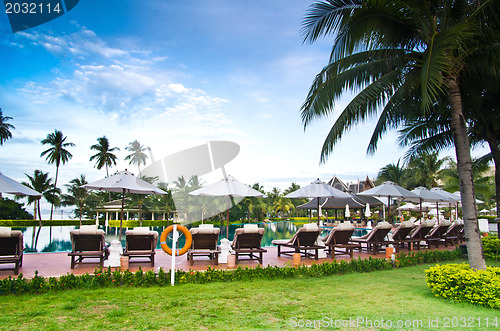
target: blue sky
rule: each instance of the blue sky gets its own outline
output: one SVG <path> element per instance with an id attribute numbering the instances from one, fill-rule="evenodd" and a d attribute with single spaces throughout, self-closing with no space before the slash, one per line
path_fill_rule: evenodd
<path id="1" fill-rule="evenodd" d="M 151 148 L 155 159 L 213 140 L 231 140 L 241 145 L 240 155 L 226 167 L 229 174 L 250 185 L 259 182 L 267 190 L 277 187 L 283 190 L 293 182 L 304 185 L 318 177 L 326 181 L 334 175 L 346 181 L 375 177 L 380 167 L 398 160 L 405 152 L 396 146 L 395 133 L 390 133 L 383 138 L 376 155 L 367 157 L 365 151 L 375 122 L 370 121 L 351 131 L 336 148 L 326 164 L 319 165 L 320 150 L 325 137 L 338 112 L 330 118 L 314 123 L 304 132 L 299 112 L 313 78 L 328 61 L 331 40 L 326 39 L 313 44 L 303 44 L 300 30 L 302 17 L 311 1 L 289 0 L 218 1 L 113 0 L 105 1 L 83 0 L 71 11 L 55 20 L 23 32 L 12 34 L 6 14 L 0 15 L 2 73 L 0 77 L 0 105 L 5 116 L 13 117 L 13 137 L 0 148 L 1 172 L 17 180 L 26 180 L 25 173 L 32 174 L 36 168 L 55 174 L 54 166 L 47 164 L 40 154 L 46 147 L 39 142 L 56 129 L 61 130 L 76 147 L 70 148 L 73 158 L 61 168 L 59 183 L 64 183 L 84 173 L 90 182 L 102 178 L 106 172 L 96 170 L 89 159 L 93 153 L 89 147 L 105 134 L 112 145 L 120 148 L 118 165 L 110 170 L 134 169 L 123 160 L 128 153 L 125 148 L 134 139 Z M 348 102 L 348 97 L 335 108 L 339 110 Z"/>

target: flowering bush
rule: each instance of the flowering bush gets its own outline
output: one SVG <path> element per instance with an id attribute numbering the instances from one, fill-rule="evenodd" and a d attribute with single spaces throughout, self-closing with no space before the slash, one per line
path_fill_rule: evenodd
<path id="1" fill-rule="evenodd" d="M 488 267 L 487 270 L 474 270 L 465 264 L 455 264 L 439 265 L 432 267 L 426 271 L 427 284 L 435 295 L 439 297 L 447 298 L 461 302 L 468 302 L 488 306 L 493 308 L 500 309 L 500 268 L 496 267 Z"/>
<path id="2" fill-rule="evenodd" d="M 500 239 L 493 236 L 487 236 L 482 238 L 482 241 L 484 254 L 486 258 L 499 259 L 500 257 Z"/>

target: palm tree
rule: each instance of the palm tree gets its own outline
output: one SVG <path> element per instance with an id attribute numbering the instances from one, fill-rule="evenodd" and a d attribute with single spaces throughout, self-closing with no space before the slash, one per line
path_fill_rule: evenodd
<path id="1" fill-rule="evenodd" d="M 445 164 L 447 162 L 451 160 L 449 157 L 439 158 L 438 152 L 431 153 L 423 153 L 411 159 L 408 164 L 408 171 L 411 175 L 408 179 L 409 188 L 413 188 L 419 186 L 423 186 L 429 188 L 438 186 L 438 181 L 440 176 L 440 172 Z"/>
<path id="2" fill-rule="evenodd" d="M 52 180 L 49 176 L 49 172 L 45 173 L 40 170 L 35 170 L 33 176 L 25 174 L 28 178 L 30 182 L 24 182 L 21 184 L 25 185 L 38 192 L 41 193 L 43 198 L 52 205 L 59 204 L 59 198 L 60 190 L 56 188 L 54 184 L 52 184 Z M 36 249 L 38 239 L 40 231 L 42 226 L 42 222 L 40 204 L 40 197 L 32 197 L 28 196 L 28 204 L 35 203 L 35 220 L 36 218 L 36 213 L 38 213 L 39 227 L 34 243 L 34 248 Z"/>
<path id="3" fill-rule="evenodd" d="M 391 181 L 401 186 L 405 186 L 408 175 L 406 168 L 402 165 L 400 165 L 400 159 L 396 164 L 392 163 L 385 166 L 381 168 L 377 176 L 377 182 L 379 183 L 387 181 Z"/>
<path id="4" fill-rule="evenodd" d="M 9 120 L 13 118 L 8 116 L 3 116 L 1 108 L 0 109 L 0 145 L 4 145 L 2 144 L 7 140 L 12 138 L 12 136 L 11 129 L 15 129 L 15 127 L 11 124 L 7 123 L 8 119 Z"/>
<path id="5" fill-rule="evenodd" d="M 313 42 L 322 36 L 335 35 L 335 40 L 329 64 L 316 76 L 302 109 L 302 119 L 306 128 L 314 119 L 329 115 L 345 90 L 354 90 L 357 94 L 337 118 L 323 145 L 321 158 L 324 162 L 345 132 L 368 117 L 378 114 L 378 121 L 369 145 L 368 152 L 374 152 L 379 138 L 386 130 L 399 126 L 405 118 L 407 105 L 419 101 L 422 116 L 432 111 L 432 105 L 444 95 L 448 95 L 452 131 L 461 182 L 461 192 L 469 261 L 473 269 L 485 269 L 486 265 L 483 256 L 476 216 L 469 140 L 464 119 L 459 81 L 459 76 L 464 67 L 465 59 L 470 55 L 494 44 L 499 35 L 496 20 L 500 12 L 500 2 L 491 0 L 480 0 L 472 2 L 467 0 L 448 1 L 443 0 L 330 0 L 312 4 L 303 22 L 305 41 Z"/>
<path id="6" fill-rule="evenodd" d="M 68 137 L 64 137 L 63 133 L 57 129 L 53 133 L 48 134 L 46 138 L 41 141 L 43 145 L 47 144 L 53 146 L 48 149 L 42 152 L 40 156 L 46 156 L 46 160 L 50 164 L 56 163 L 56 174 L 55 178 L 54 187 L 57 188 L 58 173 L 60 164 L 65 164 L 68 160 L 72 158 L 72 154 L 64 148 L 75 146 L 72 142 L 65 142 Z M 50 220 L 52 220 L 54 205 L 53 203 L 51 206 Z"/>
<path id="7" fill-rule="evenodd" d="M 88 202 L 89 196 L 87 189 L 82 187 L 84 185 L 88 183 L 83 173 L 80 177 L 72 179 L 66 186 L 69 194 L 62 195 L 62 199 L 61 204 L 64 206 L 76 206 L 79 211 L 74 213 L 79 215 L 80 225 L 81 227 L 82 223 L 82 219 L 84 211 L 84 208 Z"/>
<path id="8" fill-rule="evenodd" d="M 140 168 L 141 164 L 145 165 L 146 163 L 147 155 L 143 152 L 147 150 L 146 146 L 141 145 L 137 140 L 132 141 L 134 142 L 129 143 L 129 146 L 125 148 L 128 151 L 133 152 L 127 156 L 126 155 L 125 160 L 130 160 L 128 164 L 133 164 L 137 165 L 139 172 L 139 177 L 140 175 Z"/>
<path id="9" fill-rule="evenodd" d="M 106 177 L 109 177 L 108 167 L 111 167 L 117 164 L 117 157 L 113 152 L 121 150 L 117 147 L 110 148 L 109 140 L 106 136 L 102 136 L 104 137 L 97 138 L 98 143 L 91 146 L 90 149 L 98 152 L 90 157 L 89 161 L 96 160 L 95 167 L 99 170 L 105 166 L 106 172 Z"/>

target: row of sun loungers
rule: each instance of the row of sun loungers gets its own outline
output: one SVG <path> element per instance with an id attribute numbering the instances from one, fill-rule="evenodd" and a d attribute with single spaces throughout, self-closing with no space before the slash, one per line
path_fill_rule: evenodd
<path id="1" fill-rule="evenodd" d="M 402 223 L 391 232 L 392 226 L 386 222 L 380 222 L 367 234 L 361 237 L 352 237 L 355 229 L 349 222 L 343 223 L 332 229 L 325 238 L 319 237 L 322 230 L 315 223 L 307 224 L 300 228 L 291 239 L 271 241 L 277 248 L 277 255 L 292 255 L 299 252 L 302 256 L 319 259 L 319 250 L 326 249 L 327 253 L 334 258 L 338 255 L 349 255 L 352 259 L 354 250 L 366 250 L 374 255 L 389 245 L 401 248 L 406 247 L 411 250 L 420 249 L 422 245 L 427 247 L 443 245 L 456 245 L 463 240 L 463 222 L 456 221 L 452 223 L 445 221 L 437 225 L 431 220 L 422 221 L 419 225 L 415 225 L 411 220 Z M 70 232 L 72 244 L 72 251 L 68 254 L 71 258 L 71 269 L 89 258 L 98 259 L 101 266 L 108 255 L 104 232 L 95 226 L 84 226 Z M 263 253 L 267 252 L 261 245 L 264 229 L 259 227 L 255 224 L 245 224 L 243 228 L 236 229 L 234 239 L 231 246 L 237 264 L 243 260 L 254 260 L 263 263 Z M 190 229 L 193 240 L 192 245 L 187 254 L 187 258 L 192 266 L 196 257 L 206 257 L 217 264 L 219 255 L 221 251 L 218 245 L 220 229 L 209 224 Z M 147 258 L 153 267 L 155 252 L 158 239 L 158 233 L 147 228 L 137 228 L 126 231 L 126 245 L 123 255 L 131 258 Z M 8 228 L 0 228 L 0 263 L 14 263 L 14 271 L 17 275 L 22 264 L 23 250 L 23 236 L 21 231 L 12 230 Z"/>

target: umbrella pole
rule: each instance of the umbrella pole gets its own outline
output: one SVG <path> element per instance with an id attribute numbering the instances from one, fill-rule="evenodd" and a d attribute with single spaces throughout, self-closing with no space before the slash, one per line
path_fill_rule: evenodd
<path id="1" fill-rule="evenodd" d="M 231 204 L 231 199 L 229 194 L 228 197 L 228 202 L 227 217 L 227 221 L 226 234 L 226 238 L 229 239 L 229 211 Z"/>
<path id="2" fill-rule="evenodd" d="M 120 225 L 119 232 L 119 236 L 120 246 L 121 244 L 122 229 L 122 225 L 124 214 L 124 199 L 125 189 L 123 189 L 122 194 L 122 199 L 121 212 Z"/>
<path id="3" fill-rule="evenodd" d="M 320 221 L 320 217 L 319 202 L 319 198 L 317 198 L 317 225 L 319 226 Z"/>

